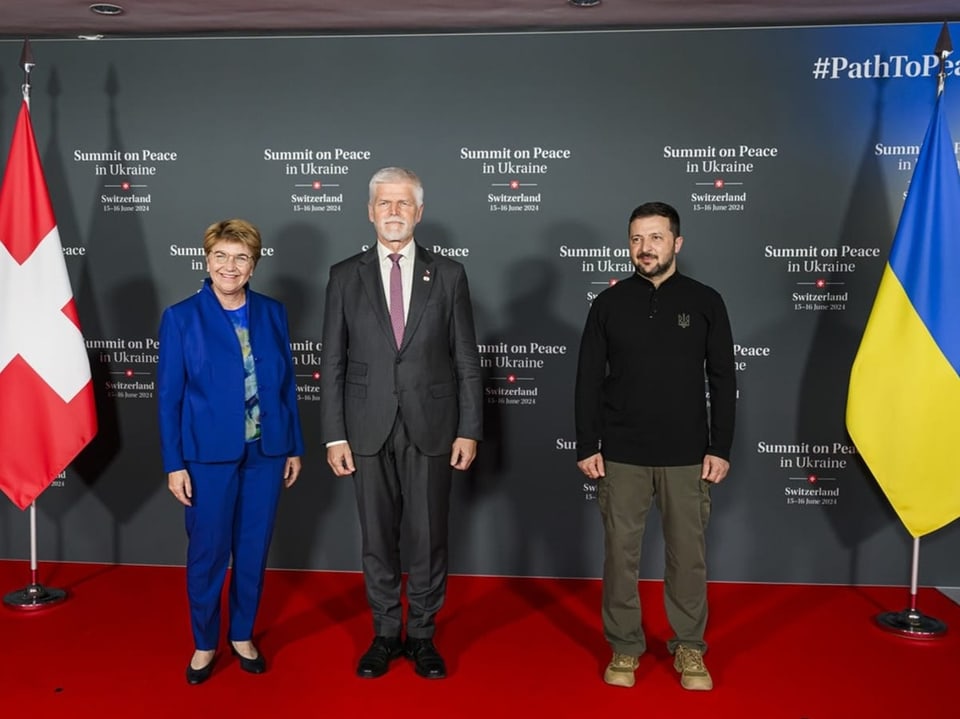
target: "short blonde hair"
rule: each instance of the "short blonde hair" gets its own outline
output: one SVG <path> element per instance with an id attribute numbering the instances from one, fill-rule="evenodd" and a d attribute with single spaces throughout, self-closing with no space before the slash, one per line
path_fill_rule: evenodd
<path id="1" fill-rule="evenodd" d="M 214 245 L 223 240 L 242 243 L 250 254 L 255 265 L 260 258 L 262 246 L 260 231 L 252 224 L 246 220 L 234 218 L 214 223 L 207 228 L 204 234 L 203 246 L 205 254 L 209 255 Z"/>

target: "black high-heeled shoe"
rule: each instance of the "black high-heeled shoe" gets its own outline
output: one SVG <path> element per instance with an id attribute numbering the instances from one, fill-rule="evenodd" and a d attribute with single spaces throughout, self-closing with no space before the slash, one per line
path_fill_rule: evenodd
<path id="1" fill-rule="evenodd" d="M 257 649 L 258 656 L 253 659 L 247 658 L 241 655 L 236 649 L 231 641 L 231 653 L 238 658 L 241 669 L 249 673 L 256 674 L 263 674 L 266 670 L 266 662 L 261 652 Z"/>
<path id="2" fill-rule="evenodd" d="M 186 679 L 188 684 L 193 685 L 197 685 L 203 683 L 211 676 L 216 659 L 216 655 L 214 655 L 208 664 L 198 669 L 194 669 L 190 663 L 186 669 Z"/>

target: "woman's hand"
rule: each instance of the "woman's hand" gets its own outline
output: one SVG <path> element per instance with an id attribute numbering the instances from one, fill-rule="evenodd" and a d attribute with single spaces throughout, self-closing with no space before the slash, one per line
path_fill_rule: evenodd
<path id="1" fill-rule="evenodd" d="M 168 488 L 176 499 L 184 505 L 188 507 L 192 506 L 192 486 L 190 476 L 186 469 L 183 469 L 168 473 Z"/>
<path id="2" fill-rule="evenodd" d="M 284 480 L 284 486 L 287 488 L 291 487 L 296 481 L 301 471 L 302 466 L 300 457 L 287 457 L 283 478 Z"/>

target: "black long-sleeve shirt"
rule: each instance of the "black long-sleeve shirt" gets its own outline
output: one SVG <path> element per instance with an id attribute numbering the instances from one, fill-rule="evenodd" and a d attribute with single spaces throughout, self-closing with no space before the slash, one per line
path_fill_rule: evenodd
<path id="1" fill-rule="evenodd" d="M 606 460 L 645 466 L 678 466 L 699 464 L 706 453 L 729 460 L 734 428 L 736 387 L 732 334 L 726 309 L 719 292 L 676 271 L 658 286 L 636 274 L 605 290 L 595 299 L 587 317 L 581 341 L 575 395 L 577 458 L 583 459 L 601 451 Z M 709 420 L 705 387 L 709 386 Z"/>

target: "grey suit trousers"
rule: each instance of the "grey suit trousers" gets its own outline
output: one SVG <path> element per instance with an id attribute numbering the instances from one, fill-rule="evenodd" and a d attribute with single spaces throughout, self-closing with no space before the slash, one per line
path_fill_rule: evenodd
<path id="1" fill-rule="evenodd" d="M 354 482 L 362 535 L 362 565 L 368 601 L 372 611 L 375 635 L 399 637 L 403 626 L 401 599 L 401 562 L 400 541 L 402 528 L 406 530 L 408 566 L 407 595 L 408 602 L 407 635 L 412 638 L 431 638 L 435 630 L 435 618 L 444 601 L 448 566 L 448 517 L 452 472 L 449 455 L 431 456 L 421 453 L 409 439 L 400 412 L 381 451 L 374 455 L 354 455 L 355 469 Z"/>

